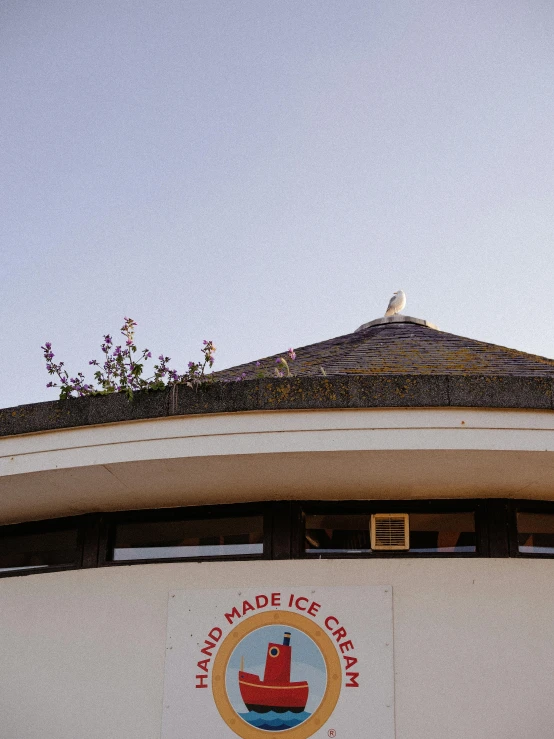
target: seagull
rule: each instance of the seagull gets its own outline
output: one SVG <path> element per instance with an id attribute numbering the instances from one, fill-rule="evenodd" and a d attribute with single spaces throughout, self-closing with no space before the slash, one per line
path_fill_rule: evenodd
<path id="1" fill-rule="evenodd" d="M 401 311 L 405 307 L 406 303 L 406 297 L 405 293 L 401 289 L 393 294 L 393 297 L 391 298 L 385 313 L 385 317 L 389 317 L 393 316 Z"/>

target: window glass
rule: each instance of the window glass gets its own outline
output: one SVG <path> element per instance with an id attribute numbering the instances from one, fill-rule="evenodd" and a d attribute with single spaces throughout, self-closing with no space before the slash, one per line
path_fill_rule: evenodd
<path id="1" fill-rule="evenodd" d="M 410 552 L 438 552 L 449 553 L 476 552 L 476 537 L 474 516 L 473 512 L 462 512 L 444 513 L 413 513 L 409 515 L 410 525 Z"/>
<path id="2" fill-rule="evenodd" d="M 77 528 L 55 531 L 31 533 L 15 530 L 10 526 L 4 533 L 0 528 L 0 572 L 5 572 L 13 570 L 42 569 L 50 567 L 67 566 L 74 566 L 77 562 Z"/>
<path id="3" fill-rule="evenodd" d="M 178 558 L 187 558 L 263 554 L 263 516 L 258 516 L 228 518 L 172 521 L 130 522 L 116 525 L 111 559 L 115 561 Z"/>
<path id="4" fill-rule="evenodd" d="M 305 522 L 305 551 L 311 553 L 335 553 L 344 552 L 357 553 L 370 552 L 370 514 L 352 515 L 336 514 L 338 515 L 307 515 Z"/>
<path id="5" fill-rule="evenodd" d="M 435 513 L 409 513 L 410 533 L 410 553 L 460 553 L 477 551 L 474 512 L 439 512 Z M 371 552 L 370 534 L 370 514 L 305 515 L 305 551 L 310 554 L 343 553 L 364 553 Z"/>
<path id="6" fill-rule="evenodd" d="M 517 518 L 518 540 L 518 550 L 522 553 L 549 554 L 554 554 L 554 514 L 550 513 L 537 513 L 517 512 Z"/>

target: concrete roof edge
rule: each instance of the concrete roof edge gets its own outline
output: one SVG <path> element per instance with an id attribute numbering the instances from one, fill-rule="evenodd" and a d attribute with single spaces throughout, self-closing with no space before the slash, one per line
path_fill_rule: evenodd
<path id="1" fill-rule="evenodd" d="M 194 390 L 183 385 L 161 391 L 136 393 L 131 402 L 122 394 L 116 394 L 30 404 L 0 410 L 0 437 L 120 422 L 177 416 L 250 411 L 348 408 L 439 407 L 491 408 L 553 410 L 553 379 L 547 376 L 533 375 L 520 376 L 500 375 L 434 375 L 384 374 L 368 376 L 357 375 L 345 376 L 273 378 L 227 383 L 209 383 Z"/>

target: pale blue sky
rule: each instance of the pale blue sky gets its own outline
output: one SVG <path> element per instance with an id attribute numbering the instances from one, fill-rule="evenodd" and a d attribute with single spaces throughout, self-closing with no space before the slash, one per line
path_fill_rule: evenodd
<path id="1" fill-rule="evenodd" d="M 3 280 L 0 406 L 57 398 L 55 390 L 48 390 L 40 346 L 47 339 L 72 372 L 87 368 L 105 332 L 116 333 L 126 314 L 138 321 L 137 344 L 171 356 L 179 370 L 199 354 L 202 338 L 213 339 L 218 349 L 216 369 L 346 333 L 382 314 L 394 289 L 408 293 L 405 313 L 435 322 L 444 330 L 554 357 L 554 310 L 551 299 L 554 235 L 554 6 L 550 0 L 170 0 L 0 0 L 1 263 Z"/>

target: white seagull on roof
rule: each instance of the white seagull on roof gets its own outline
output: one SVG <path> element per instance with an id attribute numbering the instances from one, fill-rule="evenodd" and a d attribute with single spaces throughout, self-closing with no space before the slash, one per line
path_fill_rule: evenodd
<path id="1" fill-rule="evenodd" d="M 393 316 L 401 311 L 405 307 L 406 303 L 406 297 L 405 293 L 401 289 L 393 294 L 393 297 L 391 298 L 385 313 L 385 317 Z"/>

